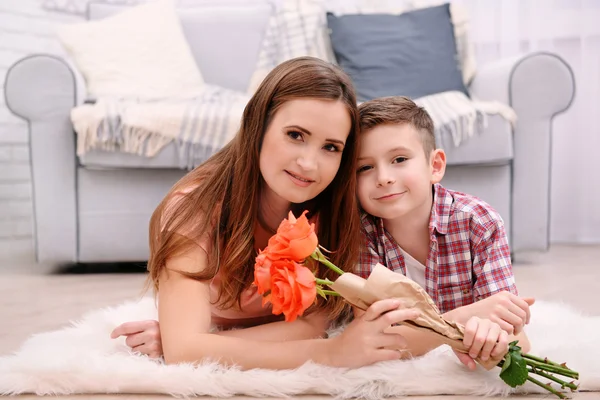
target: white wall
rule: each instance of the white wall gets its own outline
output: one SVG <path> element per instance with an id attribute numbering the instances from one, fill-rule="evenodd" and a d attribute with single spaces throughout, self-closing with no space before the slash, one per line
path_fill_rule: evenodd
<path id="1" fill-rule="evenodd" d="M 559 41 L 554 48 L 572 64 L 579 79 L 577 83 L 578 97 L 570 113 L 557 118 L 554 131 L 555 143 L 553 158 L 552 205 L 551 237 L 554 242 L 591 242 L 600 243 L 600 208 L 596 205 L 600 196 L 600 175 L 594 171 L 595 149 L 600 147 L 600 130 L 593 108 L 598 106 L 598 77 L 592 86 L 581 80 L 581 76 L 592 76 L 591 72 L 597 73 L 599 64 L 600 40 L 596 37 L 583 41 L 574 39 Z M 27 129 L 26 123 L 10 114 L 1 95 L 0 102 L 0 258 L 11 252 L 23 252 L 32 248 L 32 211 Z M 78 21 L 82 17 L 43 10 L 40 0 L 0 0 L 0 84 L 3 88 L 6 72 L 10 65 L 22 57 L 35 52 L 62 54 L 62 49 L 52 33 L 58 24 Z M 593 46 L 598 51 L 590 52 L 591 56 L 583 57 L 580 50 L 585 46 Z M 498 57 L 499 54 L 478 54 L 481 61 L 489 61 Z M 473 8 L 480 7 L 485 3 L 466 0 L 466 4 Z M 328 0 L 333 4 L 340 0 Z"/>
<path id="2" fill-rule="evenodd" d="M 38 52 L 62 55 L 62 49 L 52 33 L 58 23 L 80 20 L 79 17 L 45 11 L 37 0 L 0 0 L 0 85 L 2 93 L 0 97 L 0 259 L 12 253 L 23 253 L 32 249 L 32 233 L 33 227 L 27 126 L 26 122 L 13 115 L 6 107 L 4 96 L 4 81 L 8 68 L 17 60 L 31 53 Z"/>

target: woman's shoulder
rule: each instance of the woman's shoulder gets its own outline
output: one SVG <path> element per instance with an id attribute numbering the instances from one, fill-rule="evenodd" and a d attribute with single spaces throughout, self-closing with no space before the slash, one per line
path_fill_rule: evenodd
<path id="1" fill-rule="evenodd" d="M 194 198 L 194 192 L 200 188 L 196 185 L 190 185 L 175 189 L 164 199 L 161 215 L 161 231 L 171 231 L 179 235 L 190 239 L 197 244 L 207 253 L 210 246 L 210 234 L 207 232 L 201 232 L 203 226 L 206 227 L 205 222 L 206 217 L 205 210 L 197 205 Z"/>
<path id="2" fill-rule="evenodd" d="M 166 222 L 170 219 L 176 214 L 180 212 L 182 207 L 185 207 L 190 198 L 190 196 L 194 191 L 198 189 L 198 185 L 194 186 L 190 185 L 185 187 L 175 188 L 165 197 L 163 202 L 163 206 L 161 214 L 161 219 Z"/>

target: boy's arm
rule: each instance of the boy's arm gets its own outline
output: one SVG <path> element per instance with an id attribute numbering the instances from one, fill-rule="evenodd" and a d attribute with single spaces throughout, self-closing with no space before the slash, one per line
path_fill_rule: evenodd
<path id="1" fill-rule="evenodd" d="M 473 258 L 472 270 L 475 279 L 475 283 L 473 288 L 475 301 L 479 301 L 502 291 L 508 291 L 516 296 L 518 293 L 512 268 L 510 250 L 503 222 L 501 219 L 492 219 L 489 223 L 484 226 L 471 230 L 472 242 L 474 245 L 472 250 Z"/>
<path id="2" fill-rule="evenodd" d="M 474 317 L 486 318 L 499 324 L 506 332 L 515 332 L 514 327 L 510 324 L 508 324 L 493 311 L 494 307 L 480 307 L 484 304 L 481 301 L 467 306 L 461 307 L 443 314 L 444 318 L 449 321 L 454 321 L 464 325 L 468 320 L 469 318 Z M 516 334 L 513 333 L 509 334 L 509 342 L 516 340 L 519 342 L 518 344 L 522 349 L 524 353 L 530 352 L 530 343 L 526 334 L 522 329 Z M 507 325 L 511 329 L 506 329 Z"/>
<path id="3" fill-rule="evenodd" d="M 490 326 L 491 321 L 482 320 L 479 323 L 477 317 L 470 320 L 465 328 L 465 344 L 468 342 L 472 344 L 467 345 L 469 353 L 474 352 L 473 356 L 455 351 L 456 355 L 461 362 L 470 369 L 475 369 L 476 365 L 474 360 L 482 355 L 481 350 L 481 342 L 485 340 L 485 336 L 488 335 L 487 341 L 492 339 L 492 343 L 496 343 L 491 358 L 496 360 L 496 364 L 502 359 L 507 350 L 507 344 L 506 339 L 500 340 L 501 335 L 494 335 L 492 329 L 486 328 Z M 421 356 L 438 347 L 444 344 L 444 341 L 435 333 L 418 330 L 408 326 L 397 325 L 392 326 L 385 330 L 385 334 L 394 334 L 401 335 L 404 339 L 405 346 L 398 349 L 400 359 L 409 359 Z M 365 312 L 353 306 L 353 310 L 355 318 L 360 318 Z M 477 324 L 481 324 L 480 330 L 477 329 Z M 474 342 L 480 341 L 479 346 Z M 496 332 L 500 332 L 499 326 Z M 489 359 L 486 355 L 484 360 Z"/>
<path id="4" fill-rule="evenodd" d="M 522 329 L 529 321 L 530 313 L 528 307 L 534 303 L 534 299 L 518 297 L 518 293 L 512 268 L 509 245 L 502 220 L 498 218 L 493 218 L 485 225 L 474 224 L 471 229 L 471 236 L 473 259 L 472 269 L 474 278 L 473 296 L 475 303 L 451 311 L 445 314 L 445 318 L 459 322 L 464 324 L 472 316 L 488 318 L 497 323 L 511 335 L 510 341 L 517 339 L 525 352 L 529 349 L 529 342 Z"/>

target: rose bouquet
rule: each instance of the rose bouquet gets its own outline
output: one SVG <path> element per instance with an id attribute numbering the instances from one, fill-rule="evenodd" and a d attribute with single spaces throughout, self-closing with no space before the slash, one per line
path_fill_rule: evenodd
<path id="1" fill-rule="evenodd" d="M 400 298 L 406 307 L 419 309 L 421 315 L 416 319 L 401 323 L 414 329 L 435 333 L 440 340 L 457 351 L 467 353 L 468 349 L 463 345 L 464 327 L 456 322 L 445 320 L 429 295 L 417 284 L 401 274 L 397 274 L 380 264 L 376 265 L 367 280 L 351 273 L 346 273 L 329 261 L 320 248 L 313 224 L 309 224 L 305 211 L 297 220 L 290 211 L 288 218 L 283 220 L 276 233 L 269 239 L 267 247 L 258 254 L 255 264 L 254 275 L 258 292 L 263 296 L 263 305 L 271 302 L 273 314 L 278 315 L 283 313 L 287 322 L 293 321 L 303 314 L 316 300 L 318 294 L 327 300 L 327 296 L 341 296 L 350 304 L 360 309 L 365 310 L 376 301 L 388 298 Z M 567 383 L 555 375 L 579 380 L 579 374 L 566 366 L 549 360 L 522 353 L 516 341 L 510 343 L 508 352 L 500 362 L 475 360 L 488 370 L 497 366 L 501 368 L 500 376 L 503 381 L 513 388 L 522 385 L 528 380 L 561 398 L 567 397 L 548 383 L 543 383 L 531 375 L 536 375 L 556 383 L 563 389 L 577 390 L 577 385 L 572 381 Z M 339 277 L 334 281 L 318 278 L 305 262 L 309 258 L 318 261 L 337 273 Z M 388 331 L 392 332 L 397 327 L 390 327 Z"/>

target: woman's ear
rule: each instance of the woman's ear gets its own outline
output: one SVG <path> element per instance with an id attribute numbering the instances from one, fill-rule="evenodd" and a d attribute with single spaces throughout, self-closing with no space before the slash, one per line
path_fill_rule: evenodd
<path id="1" fill-rule="evenodd" d="M 431 152 L 430 156 L 431 184 L 439 183 L 443 178 L 445 174 L 446 164 L 446 157 L 445 152 L 441 149 L 436 149 Z"/>

